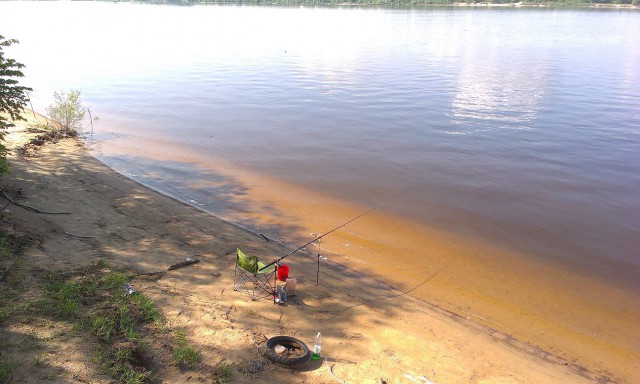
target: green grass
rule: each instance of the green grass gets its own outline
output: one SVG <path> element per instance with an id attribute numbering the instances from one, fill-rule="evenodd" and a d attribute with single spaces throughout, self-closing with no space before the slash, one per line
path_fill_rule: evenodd
<path id="1" fill-rule="evenodd" d="M 120 383 L 147 383 L 151 372 L 141 367 L 135 367 L 132 362 L 132 349 L 142 349 L 144 341 L 138 329 L 142 324 L 156 323 L 161 325 L 163 318 L 153 301 L 141 294 L 132 295 L 121 288 L 132 278 L 129 274 L 119 271 L 111 271 L 101 277 L 100 271 L 109 268 L 102 258 L 93 269 L 89 268 L 82 272 L 66 273 L 52 272 L 47 275 L 43 288 L 46 297 L 40 305 L 42 313 L 74 321 L 75 325 L 94 335 L 101 344 L 102 352 L 98 354 L 99 361 L 106 373 Z"/>
<path id="2" fill-rule="evenodd" d="M 144 374 L 127 367 L 126 367 L 121 371 L 120 378 L 124 383 L 129 384 L 141 384 L 146 382 L 147 375 Z"/>
<path id="3" fill-rule="evenodd" d="M 103 257 L 101 257 L 98 261 L 96 265 L 96 268 L 99 269 L 103 269 L 108 268 L 108 264 L 105 258 Z"/>
<path id="4" fill-rule="evenodd" d="M 127 348 L 122 347 L 118 347 L 113 350 L 113 357 L 117 360 L 128 360 L 131 358 L 132 354 L 131 350 Z"/>
<path id="5" fill-rule="evenodd" d="M 91 324 L 91 329 L 93 333 L 97 336 L 104 342 L 110 342 L 117 326 L 115 317 L 110 316 L 96 315 L 92 320 Z"/>
<path id="6" fill-rule="evenodd" d="M 0 260 L 7 259 L 15 259 L 26 247 L 32 243 L 33 239 L 28 236 L 21 236 L 21 237 L 5 234 L 7 233 L 0 233 Z"/>
<path id="7" fill-rule="evenodd" d="M 4 307 L 4 305 L 0 303 L 0 325 L 1 325 L 11 318 L 11 317 L 14 312 L 13 308 L 8 307 Z"/>
<path id="8" fill-rule="evenodd" d="M 103 281 L 106 286 L 111 292 L 111 296 L 107 299 L 103 300 L 99 309 L 94 312 L 91 317 L 91 329 L 93 333 L 107 343 L 114 338 L 122 337 L 127 340 L 134 342 L 140 339 L 135 327 L 141 324 L 151 324 L 162 325 L 163 318 L 153 301 L 143 295 L 138 293 L 131 295 L 125 292 L 121 289 L 122 283 L 127 275 L 116 272 L 108 274 Z"/>
<path id="9" fill-rule="evenodd" d="M 144 353 L 145 339 L 144 335 L 140 333 L 140 327 L 145 324 L 149 324 L 161 330 L 165 323 L 162 314 L 152 300 L 140 293 L 130 294 L 123 289 L 123 285 L 129 282 L 131 278 L 129 274 L 119 271 L 111 271 L 98 282 L 98 288 L 102 295 L 97 306 L 90 312 L 91 322 L 91 332 L 102 341 L 105 352 L 100 354 L 100 360 L 105 371 L 112 377 L 122 383 L 147 383 L 152 373 L 148 370 L 134 367 L 132 355 L 134 350 L 139 354 Z M 101 269 L 109 268 L 105 261 L 98 263 L 97 267 Z"/>
<path id="10" fill-rule="evenodd" d="M 4 382 L 11 374 L 13 370 L 19 365 L 14 362 L 3 359 L 1 360 L 0 361 L 0 382 Z"/>
<path id="11" fill-rule="evenodd" d="M 130 275 L 122 272 L 116 271 L 112 271 L 103 278 L 103 282 L 108 290 L 109 290 L 113 293 L 119 292 L 123 284 L 127 283 L 130 279 Z"/>
<path id="12" fill-rule="evenodd" d="M 34 360 L 34 361 L 33 365 L 38 366 L 43 366 L 46 355 L 47 354 L 41 353 L 39 354 L 38 354 Z"/>
<path id="13" fill-rule="evenodd" d="M 200 353 L 188 342 L 184 330 L 174 331 L 169 327 L 157 305 L 148 297 L 141 293 L 129 294 L 122 286 L 131 281 L 131 275 L 121 270 L 111 270 L 103 257 L 95 265 L 72 271 L 50 271 L 40 282 L 42 296 L 35 300 L 19 301 L 22 293 L 9 283 L 9 278 L 18 281 L 25 281 L 21 267 L 2 275 L 7 278 L 7 283 L 0 295 L 0 325 L 23 319 L 40 318 L 60 321 L 73 326 L 73 333 L 88 336 L 97 343 L 96 363 L 116 382 L 136 384 L 153 382 L 158 378 L 154 376 L 153 356 L 149 355 L 148 345 L 159 338 L 172 339 L 173 360 L 183 368 L 194 368 L 201 359 Z M 9 248 L 16 244 L 0 236 L 0 261 L 5 265 L 18 265 L 16 257 Z M 0 355 L 0 383 L 9 378 L 18 363 L 9 362 Z M 229 382 L 231 375 L 231 364 L 220 364 L 215 371 L 215 378 L 219 384 Z M 40 367 L 46 365 L 46 355 L 41 353 L 26 364 Z"/>
<path id="14" fill-rule="evenodd" d="M 186 333 L 182 330 L 177 330 L 175 333 L 175 344 L 173 352 L 174 361 L 176 364 L 188 367 L 192 367 L 199 362 L 201 357 L 199 352 L 189 345 L 186 339 Z"/>
<path id="15" fill-rule="evenodd" d="M 232 368 L 233 368 L 232 364 L 223 361 L 216 366 L 215 371 L 215 376 L 218 384 L 226 384 L 231 380 L 232 376 Z"/>
<path id="16" fill-rule="evenodd" d="M 122 383 L 135 384 L 147 383 L 149 378 L 150 372 L 139 372 L 131 365 L 132 353 L 130 346 L 119 346 L 106 351 L 104 350 L 99 353 L 98 360 L 102 362 L 102 366 L 105 372 Z"/>
<path id="17" fill-rule="evenodd" d="M 132 295 L 131 300 L 137 307 L 141 313 L 140 315 L 143 320 L 149 323 L 154 323 L 158 324 L 163 321 L 163 317 L 157 308 L 154 302 L 142 294 L 138 294 Z"/>
<path id="18" fill-rule="evenodd" d="M 20 305 L 17 299 L 27 286 L 24 277 L 20 272 L 22 267 L 25 263 L 21 256 L 21 251 L 31 242 L 30 238 L 23 238 L 0 233 L 0 282 L 5 283 L 0 291 L 0 325 L 3 325 L 11 321 L 16 315 L 19 309 Z"/>
<path id="19" fill-rule="evenodd" d="M 71 318 L 78 315 L 79 302 L 83 294 L 83 287 L 80 283 L 65 280 L 65 278 L 62 274 L 54 272 L 50 272 L 47 277 L 43 289 L 48 296 L 52 301 L 50 306 L 46 308 L 55 315 L 65 318 Z"/>
<path id="20" fill-rule="evenodd" d="M 6 282 L 10 288 L 17 289 L 24 286 L 24 280 L 20 278 L 18 271 L 23 265 L 24 263 L 21 257 L 21 252 L 31 241 L 31 239 L 27 237 L 17 237 L 4 234 L 0 234 L 0 282 Z M 6 291 L 2 293 L 6 295 Z"/>
<path id="21" fill-rule="evenodd" d="M 14 251 L 13 242 L 12 242 L 10 237 L 6 235 L 2 234 L 4 235 L 0 235 L 0 260 L 5 259 L 10 259 L 14 257 Z"/>

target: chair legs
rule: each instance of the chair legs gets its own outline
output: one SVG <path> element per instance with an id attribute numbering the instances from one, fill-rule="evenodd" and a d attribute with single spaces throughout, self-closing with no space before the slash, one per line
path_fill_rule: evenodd
<path id="1" fill-rule="evenodd" d="M 247 293 L 253 301 L 263 298 L 272 298 L 275 293 L 274 289 L 274 285 L 272 281 L 275 277 L 275 273 L 263 274 L 258 274 L 254 275 L 240 268 L 236 267 L 234 273 L 234 291 L 241 291 Z"/>

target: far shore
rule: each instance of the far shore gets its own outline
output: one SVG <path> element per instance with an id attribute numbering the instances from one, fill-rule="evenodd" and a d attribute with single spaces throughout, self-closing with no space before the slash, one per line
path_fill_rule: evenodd
<path id="1" fill-rule="evenodd" d="M 444 7 L 497 8 L 542 8 L 565 9 L 569 9 L 573 8 L 578 9 L 634 9 L 632 10 L 640 9 L 640 6 L 631 4 L 597 3 L 568 4 L 554 3 L 513 2 L 507 3 L 475 2 L 471 3 L 465 2 L 455 2 L 447 4 L 441 4 L 437 3 L 431 4 L 405 4 L 409 7 Z M 344 2 L 337 4 L 326 4 L 326 6 L 360 7 L 379 6 L 390 6 L 389 4 L 361 3 Z"/>
<path id="2" fill-rule="evenodd" d="M 339 3 L 308 3 L 304 1 L 299 2 L 277 3 L 250 3 L 243 4 L 249 6 L 308 6 L 331 7 L 474 7 L 483 8 L 506 7 L 539 8 L 584 8 L 635 9 L 640 8 L 637 4 L 594 3 L 589 2 L 579 3 L 543 2 L 513 2 L 503 3 L 481 2 L 424 3 L 378 3 L 372 2 L 368 3 L 352 2 L 347 1 Z M 218 1 L 185 1 L 184 4 L 191 5 L 204 5 L 208 4 L 219 5 L 223 5 L 236 4 L 236 2 Z M 153 0 L 149 3 L 159 4 L 176 3 L 163 0 Z"/>
<path id="3" fill-rule="evenodd" d="M 481 2 L 473 3 L 457 2 L 450 5 L 458 7 L 521 7 L 544 8 L 563 8 L 568 7 L 601 8 L 624 9 L 638 9 L 638 5 L 628 4 L 595 3 L 580 5 L 566 5 L 539 3 L 525 3 L 521 2 L 503 3 L 485 3 Z"/>

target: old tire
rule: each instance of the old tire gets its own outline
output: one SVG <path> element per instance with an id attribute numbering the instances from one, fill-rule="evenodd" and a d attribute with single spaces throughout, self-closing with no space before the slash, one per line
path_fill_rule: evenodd
<path id="1" fill-rule="evenodd" d="M 276 336 L 267 340 L 262 350 L 262 355 L 274 363 L 282 366 L 291 367 L 300 367 L 305 365 L 309 362 L 311 355 L 307 346 L 301 341 L 295 338 L 287 336 Z M 280 345 L 290 350 L 299 350 L 297 354 L 299 356 L 292 357 L 287 353 L 282 353 L 280 354 L 276 353 L 274 349 L 276 345 Z"/>

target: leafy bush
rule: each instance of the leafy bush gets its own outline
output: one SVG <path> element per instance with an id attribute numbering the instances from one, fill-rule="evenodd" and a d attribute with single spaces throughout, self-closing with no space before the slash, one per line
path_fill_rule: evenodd
<path id="1" fill-rule="evenodd" d="M 61 91 L 54 92 L 55 103 L 46 108 L 47 114 L 52 121 L 54 129 L 61 131 L 66 134 L 74 134 L 79 132 L 82 128 L 81 123 L 85 116 L 85 110 L 80 101 L 80 96 L 81 92 L 78 90 L 71 90 L 67 92 Z"/>

